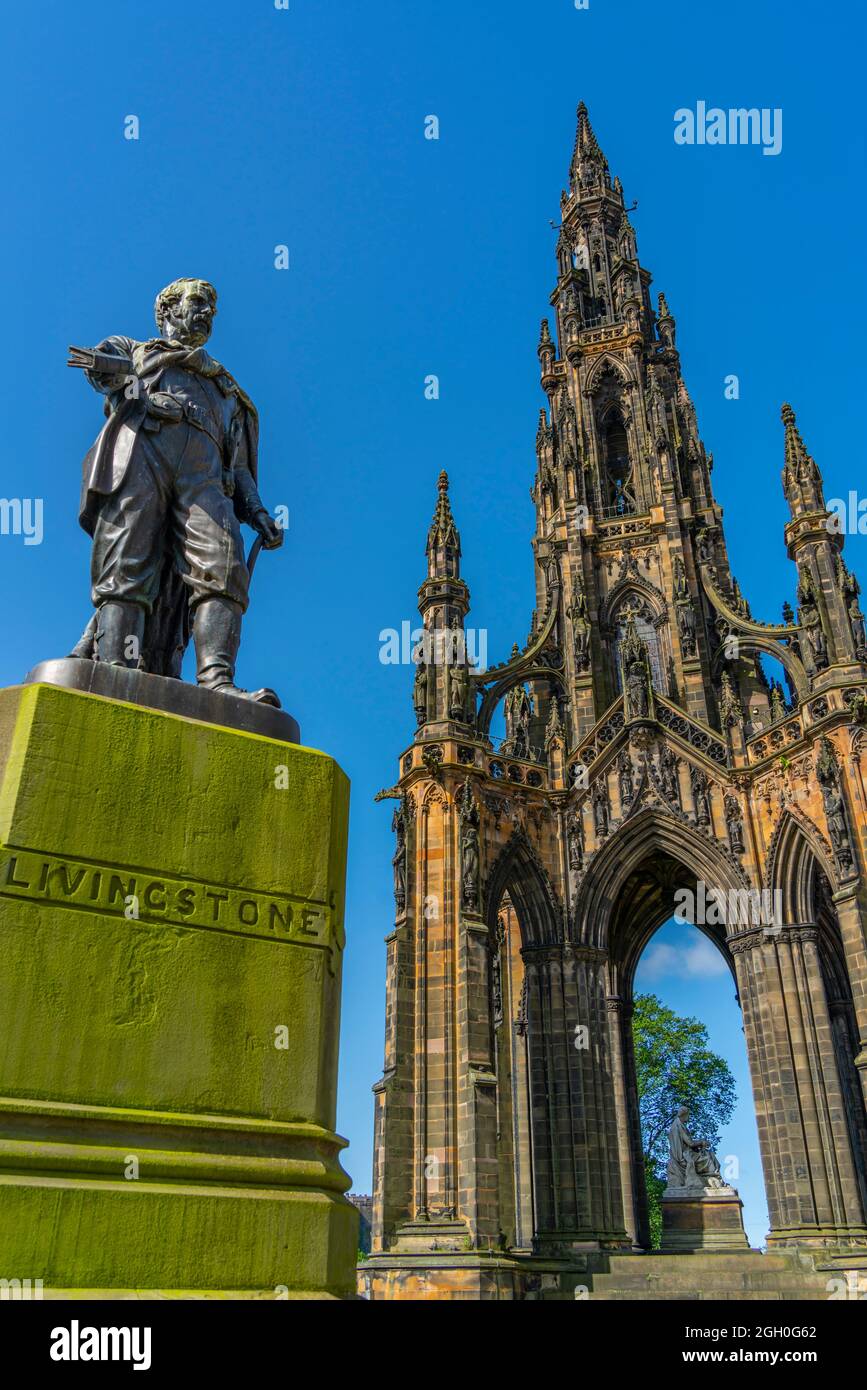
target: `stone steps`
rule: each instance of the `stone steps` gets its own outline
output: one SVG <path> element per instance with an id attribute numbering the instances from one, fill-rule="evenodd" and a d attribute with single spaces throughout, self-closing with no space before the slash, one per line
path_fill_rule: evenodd
<path id="1" fill-rule="evenodd" d="M 756 1250 L 738 1252 L 665 1254 L 650 1253 L 644 1254 L 613 1254 L 609 1256 L 612 1266 L 616 1263 L 618 1270 L 625 1272 L 631 1269 L 655 1275 L 682 1270 L 687 1261 L 691 1270 L 715 1270 L 755 1268 L 759 1263 L 763 1270 L 783 1271 L 792 1269 L 795 1257 L 791 1254 L 779 1252 L 764 1254 Z"/>
<path id="2" fill-rule="evenodd" d="M 779 1253 L 763 1255 L 753 1250 L 738 1253 L 665 1255 L 611 1255 L 607 1270 L 593 1275 L 590 1297 L 602 1301 L 674 1300 L 678 1301 L 727 1300 L 767 1301 L 793 1300 L 804 1301 L 825 1301 L 829 1298 L 828 1280 L 832 1277 L 827 1271 L 817 1272 L 802 1264 L 795 1254 Z"/>
<path id="3" fill-rule="evenodd" d="M 730 1301 L 741 1302 L 768 1301 L 828 1301 L 828 1292 L 799 1288 L 789 1289 L 783 1288 L 779 1291 L 763 1290 L 743 1290 L 739 1292 L 710 1290 L 690 1293 L 666 1290 L 639 1292 L 635 1290 L 613 1290 L 593 1291 L 590 1298 L 599 1301 L 665 1301 L 708 1302 Z"/>

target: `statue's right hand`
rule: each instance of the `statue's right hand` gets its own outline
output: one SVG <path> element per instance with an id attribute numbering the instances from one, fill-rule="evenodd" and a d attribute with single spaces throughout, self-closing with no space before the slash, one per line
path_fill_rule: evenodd
<path id="1" fill-rule="evenodd" d="M 68 349 L 67 365 L 110 378 L 124 378 L 131 372 L 132 364 L 130 358 L 116 353 L 109 353 L 70 345 Z"/>
<path id="2" fill-rule="evenodd" d="M 70 345 L 68 351 L 67 365 L 71 367 L 75 367 L 83 369 L 93 369 L 95 353 L 91 350 Z"/>

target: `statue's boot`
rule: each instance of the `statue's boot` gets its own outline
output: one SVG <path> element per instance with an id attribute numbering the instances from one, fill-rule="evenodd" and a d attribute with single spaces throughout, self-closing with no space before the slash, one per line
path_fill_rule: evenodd
<path id="1" fill-rule="evenodd" d="M 70 658 L 94 660 L 96 656 L 95 646 L 97 622 L 97 616 L 95 612 L 90 619 L 82 635 L 69 654 Z"/>
<path id="2" fill-rule="evenodd" d="M 99 662 L 129 668 L 138 668 L 141 655 L 146 616 L 144 609 L 137 604 L 125 602 L 110 601 L 103 604 L 97 611 L 94 645 L 95 659 Z"/>
<path id="3" fill-rule="evenodd" d="M 239 606 L 227 598 L 214 597 L 200 601 L 193 613 L 193 636 L 197 660 L 197 679 L 199 686 L 216 692 L 262 703 L 280 708 L 280 700 L 273 690 L 266 687 L 251 693 L 234 685 L 235 666 L 239 647 L 242 614 Z"/>

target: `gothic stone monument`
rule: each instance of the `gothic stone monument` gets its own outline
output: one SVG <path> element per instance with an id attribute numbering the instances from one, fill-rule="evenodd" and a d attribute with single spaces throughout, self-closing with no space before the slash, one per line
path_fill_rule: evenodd
<path id="1" fill-rule="evenodd" d="M 867 655 L 857 579 L 843 560 L 843 536 L 828 526 L 822 479 L 788 406 L 783 407 L 785 534 L 798 604 L 777 623 L 756 620 L 730 568 L 711 467 L 682 371 L 675 321 L 663 295 L 654 304 L 627 207 L 582 105 L 558 233 L 553 326 L 543 320 L 538 349 L 545 403 L 536 432 L 534 563 L 537 601 L 527 638 L 500 665 L 474 670 L 460 641 L 457 660 L 435 660 L 437 635 L 463 635 L 470 601 L 446 477 L 440 481 L 419 605 L 426 634 L 413 693 L 414 726 L 393 787 L 397 849 L 395 920 L 387 941 L 385 1069 L 375 1089 L 373 1254 L 359 1272 L 363 1291 L 373 1298 L 566 1296 L 601 1262 L 644 1258 L 649 1236 L 631 1025 L 634 971 L 651 933 L 672 915 L 676 889 L 717 889 L 736 910 L 704 929 L 729 963 L 742 1010 L 769 1210 L 769 1248 L 843 1260 L 867 1243 L 867 886 Z M 788 690 L 764 678 L 762 653 L 782 664 Z M 507 738 L 496 747 L 488 731 L 503 701 Z M 763 893 L 780 911 L 763 921 Z"/>
<path id="2" fill-rule="evenodd" d="M 183 279 L 157 297 L 158 339 L 109 338 L 95 350 L 71 349 L 71 360 L 106 397 L 107 424 L 85 461 L 80 519 L 93 538 L 92 593 L 95 615 L 70 658 L 41 663 L 21 686 L 0 691 L 0 1137 L 0 1274 L 42 1279 L 46 1297 L 352 1297 L 358 1221 L 338 1155 L 343 1143 L 334 1132 L 348 798 L 347 779 L 329 756 L 299 746 L 298 726 L 268 688 L 249 695 L 235 685 L 234 672 L 251 566 L 244 556 L 240 523 L 249 522 L 269 549 L 283 539 L 256 490 L 256 409 L 237 383 L 204 349 L 216 306 L 215 290 L 203 281 Z M 182 654 L 191 634 L 197 651 L 197 686 L 179 680 Z"/>

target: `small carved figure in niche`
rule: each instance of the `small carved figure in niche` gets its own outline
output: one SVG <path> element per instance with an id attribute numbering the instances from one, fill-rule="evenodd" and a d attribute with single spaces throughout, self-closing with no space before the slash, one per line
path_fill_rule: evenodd
<path id="1" fill-rule="evenodd" d="M 630 663 L 627 669 L 626 684 L 627 699 L 630 717 L 636 718 L 646 717 L 648 713 L 648 694 L 646 668 L 644 661 L 638 660 Z"/>
<path id="2" fill-rule="evenodd" d="M 662 492 L 660 466 L 658 460 L 653 460 L 651 467 L 651 480 L 653 499 L 655 503 L 660 503 L 662 499 Z"/>
<path id="3" fill-rule="evenodd" d="M 660 779 L 665 796 L 670 803 L 676 808 L 680 808 L 680 791 L 678 773 L 679 760 L 671 749 L 667 746 L 663 748 L 660 760 Z"/>
<path id="4" fill-rule="evenodd" d="M 710 810 L 708 794 L 708 780 L 706 774 L 698 768 L 691 768 L 691 784 L 695 809 L 696 820 L 699 825 L 708 825 L 710 821 Z"/>
<path id="5" fill-rule="evenodd" d="M 799 616 L 806 645 L 805 655 L 808 668 L 817 671 L 825 668 L 828 663 L 827 642 L 818 610 L 814 604 L 801 605 Z"/>
<path id="6" fill-rule="evenodd" d="M 709 566 L 712 576 L 716 574 L 713 565 L 713 546 L 710 534 L 706 528 L 702 527 L 698 532 L 696 536 L 696 545 L 699 564 Z"/>
<path id="7" fill-rule="evenodd" d="M 587 616 L 586 597 L 580 588 L 577 593 L 570 612 L 573 634 L 573 642 L 576 671 L 581 672 L 587 670 L 590 662 L 590 626 Z"/>
<path id="8" fill-rule="evenodd" d="M 404 911 L 406 903 L 406 887 L 407 883 L 406 860 L 406 814 L 403 801 L 400 806 L 396 807 L 393 815 L 392 830 L 396 833 L 397 841 L 395 852 L 392 860 L 394 884 L 394 891 L 396 912 L 400 914 Z"/>
<path id="9" fill-rule="evenodd" d="M 726 795 L 724 805 L 725 817 L 730 846 L 733 853 L 740 854 L 744 852 L 743 828 L 743 820 L 740 806 L 736 797 L 732 795 Z"/>
<path id="10" fill-rule="evenodd" d="M 626 720 L 646 717 L 650 714 L 651 690 L 651 676 L 646 648 L 636 629 L 634 614 L 630 613 L 627 620 L 624 637 L 620 649 Z"/>
<path id="11" fill-rule="evenodd" d="M 832 742 L 826 737 L 821 740 L 819 756 L 816 765 L 816 775 L 821 787 L 825 812 L 830 838 L 838 866 L 845 875 L 851 872 L 854 863 L 847 808 L 842 792 L 836 753 Z"/>
<path id="12" fill-rule="evenodd" d="M 853 597 L 848 606 L 849 619 L 856 652 L 863 660 L 867 647 L 867 632 L 864 615 L 860 609 L 857 597 Z"/>
<path id="13" fill-rule="evenodd" d="M 416 672 L 413 690 L 413 702 L 418 725 L 425 723 L 427 716 L 427 703 L 428 677 L 427 666 L 420 653 L 416 660 Z"/>
<path id="14" fill-rule="evenodd" d="M 810 571 L 804 570 L 798 587 L 799 621 L 803 630 L 803 640 L 802 651 L 808 670 L 811 674 L 828 666 L 828 655 L 827 640 L 817 602 L 815 588 Z"/>
<path id="15" fill-rule="evenodd" d="M 450 685 L 450 717 L 454 720 L 461 722 L 466 722 L 470 685 L 468 668 L 462 661 L 457 664 L 449 667 Z"/>
<path id="16" fill-rule="evenodd" d="M 675 561 L 675 598 L 679 629 L 684 655 L 693 656 L 696 652 L 696 616 L 682 559 L 678 556 Z"/>
<path id="17" fill-rule="evenodd" d="M 677 609 L 678 622 L 682 646 L 685 656 L 694 656 L 696 652 L 696 620 L 691 601 L 688 599 L 684 601 L 678 600 Z"/>
<path id="18" fill-rule="evenodd" d="M 842 867 L 851 867 L 852 858 L 845 806 L 841 792 L 838 787 L 830 787 L 823 791 L 824 806 L 832 845 Z"/>
<path id="19" fill-rule="evenodd" d="M 584 855 L 583 840 L 583 826 L 580 814 L 576 814 L 571 820 L 567 833 L 567 851 L 569 871 L 570 902 L 574 903 L 578 887 L 580 876 L 583 870 Z"/>
<path id="20" fill-rule="evenodd" d="M 479 813 L 468 777 L 464 783 L 459 800 L 460 842 L 461 886 L 461 901 L 464 911 L 476 913 L 479 909 Z"/>
<path id="21" fill-rule="evenodd" d="M 633 766 L 628 752 L 624 750 L 620 755 L 617 766 L 618 770 L 618 780 L 621 803 L 624 810 L 629 806 L 633 799 L 634 795 Z"/>
<path id="22" fill-rule="evenodd" d="M 596 835 L 599 840 L 603 840 L 607 836 L 609 829 L 609 818 L 610 814 L 607 784 L 602 780 L 596 784 L 593 790 L 592 797 L 594 816 L 594 823 Z"/>

